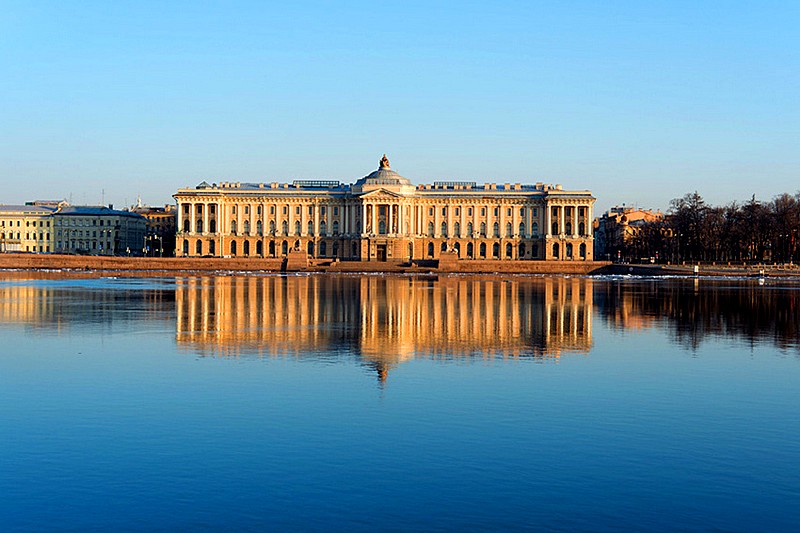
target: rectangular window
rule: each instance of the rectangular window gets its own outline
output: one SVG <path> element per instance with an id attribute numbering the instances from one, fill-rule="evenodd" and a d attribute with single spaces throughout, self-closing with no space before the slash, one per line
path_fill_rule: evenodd
<path id="1" fill-rule="evenodd" d="M 467 215 L 471 217 L 472 215 L 473 217 L 473 208 L 471 207 L 469 207 L 467 211 Z"/>
<path id="2" fill-rule="evenodd" d="M 232 214 L 236 215 L 236 207 L 234 204 L 231 209 L 232 209 Z"/>
<path id="3" fill-rule="evenodd" d="M 538 210 L 537 208 L 533 208 L 532 211 L 532 215 L 533 217 L 537 217 L 538 215 Z"/>
<path id="4" fill-rule="evenodd" d="M 339 208 L 335 206 L 333 208 L 333 214 L 334 216 L 338 216 L 339 214 Z"/>
<path id="5" fill-rule="evenodd" d="M 461 208 L 457 207 L 455 209 L 455 216 L 460 216 L 460 209 Z"/>
<path id="6" fill-rule="evenodd" d="M 433 216 L 434 214 L 434 209 L 435 208 L 431 207 L 429 209 L 429 216 Z"/>
<path id="7" fill-rule="evenodd" d="M 295 212 L 298 217 L 301 213 L 301 208 L 300 206 L 296 206 Z"/>
<path id="8" fill-rule="evenodd" d="M 270 207 L 270 214 L 273 215 L 275 214 L 275 207 L 276 206 L 272 205 Z"/>
<path id="9" fill-rule="evenodd" d="M 283 206 L 283 207 L 282 211 L 284 215 L 288 215 L 288 206 Z"/>
<path id="10" fill-rule="evenodd" d="M 499 207 L 495 207 L 493 212 L 494 216 L 499 216 Z"/>
<path id="11" fill-rule="evenodd" d="M 202 204 L 197 204 L 196 207 L 196 213 L 198 214 L 202 214 Z"/>
<path id="12" fill-rule="evenodd" d="M 323 216 L 325 216 L 327 212 L 326 207 L 327 206 L 321 206 L 320 209 L 320 214 Z"/>
<path id="13" fill-rule="evenodd" d="M 189 214 L 189 208 L 190 208 L 189 204 L 183 204 L 183 213 L 187 215 Z"/>
<path id="14" fill-rule="evenodd" d="M 210 207 L 210 214 L 215 214 L 216 210 L 216 204 L 210 204 L 209 209 Z"/>
<path id="15" fill-rule="evenodd" d="M 486 208 L 484 207 L 482 207 L 480 211 L 480 216 L 482 216 L 482 217 L 486 215 Z"/>
<path id="16" fill-rule="evenodd" d="M 512 215 L 512 210 L 513 209 L 509 208 L 507 210 L 507 216 L 511 217 Z"/>
<path id="17" fill-rule="evenodd" d="M 244 209 L 244 214 L 246 215 L 250 214 L 250 210 L 249 206 L 245 206 Z"/>
<path id="18" fill-rule="evenodd" d="M 310 205 L 308 207 L 308 214 L 309 216 L 313 216 L 313 207 L 314 206 Z"/>
<path id="19" fill-rule="evenodd" d="M 441 212 L 442 216 L 447 216 L 447 209 L 446 207 L 442 207 Z"/>

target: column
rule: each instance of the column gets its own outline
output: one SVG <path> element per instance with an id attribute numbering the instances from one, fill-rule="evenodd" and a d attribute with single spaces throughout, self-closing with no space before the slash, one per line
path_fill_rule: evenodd
<path id="1" fill-rule="evenodd" d="M 190 233 L 194 233 L 196 229 L 196 204 L 191 202 L 190 207 L 191 205 L 190 212 Z M 190 252 L 191 254 L 191 250 L 190 248 Z"/>
<path id="2" fill-rule="evenodd" d="M 577 205 L 573 205 L 571 209 L 572 209 L 572 234 L 573 238 L 577 238 L 578 234 L 579 224 L 579 208 Z"/>
<path id="3" fill-rule="evenodd" d="M 551 230 L 552 226 L 552 207 L 549 203 L 545 203 L 545 234 L 547 238 L 552 236 Z"/>
<path id="4" fill-rule="evenodd" d="M 377 204 L 373 204 L 372 209 L 372 234 L 378 234 L 378 226 L 377 228 L 378 217 L 377 212 L 378 214 L 379 205 Z"/>
<path id="5" fill-rule="evenodd" d="M 559 235 L 565 234 L 565 207 L 560 205 L 559 210 Z"/>

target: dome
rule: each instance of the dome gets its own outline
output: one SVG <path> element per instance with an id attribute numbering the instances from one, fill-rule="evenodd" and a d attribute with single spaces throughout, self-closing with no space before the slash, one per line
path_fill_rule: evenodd
<path id="1" fill-rule="evenodd" d="M 409 187 L 413 188 L 412 182 L 391 169 L 388 158 L 384 154 L 379 164 L 379 168 L 368 175 L 356 181 L 353 187 L 357 190 L 365 191 L 369 189 L 384 188 Z"/>

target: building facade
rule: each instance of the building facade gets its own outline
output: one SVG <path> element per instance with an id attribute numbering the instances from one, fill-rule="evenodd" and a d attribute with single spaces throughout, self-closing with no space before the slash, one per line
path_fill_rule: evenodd
<path id="1" fill-rule="evenodd" d="M 240 183 L 200 184 L 193 188 L 180 189 L 174 196 L 177 202 L 177 222 L 176 255 L 187 257 L 209 256 L 222 257 L 281 257 L 293 250 L 307 253 L 309 257 L 369 261 L 405 261 L 438 259 L 446 252 L 460 259 L 531 260 L 572 260 L 589 261 L 593 258 L 592 212 L 595 199 L 589 191 L 565 191 L 560 185 L 484 184 L 469 182 L 440 182 L 416 186 L 392 170 L 385 154 L 377 170 L 349 185 L 334 181 L 296 181 L 292 183 L 246 184 Z"/>
<path id="2" fill-rule="evenodd" d="M 664 219 L 664 215 L 659 211 L 646 210 L 624 205 L 613 207 L 594 221 L 595 257 L 599 260 L 629 260 L 633 242 L 639 234 L 643 225 Z"/>
<path id="3" fill-rule="evenodd" d="M 145 243 L 146 219 L 138 214 L 106 207 L 63 206 L 53 213 L 55 236 L 55 252 L 92 255 L 143 255 Z"/>
<path id="4" fill-rule="evenodd" d="M 146 219 L 145 251 L 145 255 L 155 257 L 170 257 L 175 255 L 176 219 L 176 211 L 174 205 L 167 205 L 160 207 L 143 206 L 140 204 L 133 207 L 131 211 L 142 216 Z"/>
<path id="5" fill-rule="evenodd" d="M 19 252 L 48 253 L 53 251 L 53 214 L 56 208 L 33 205 L 0 205 L 0 252 Z"/>

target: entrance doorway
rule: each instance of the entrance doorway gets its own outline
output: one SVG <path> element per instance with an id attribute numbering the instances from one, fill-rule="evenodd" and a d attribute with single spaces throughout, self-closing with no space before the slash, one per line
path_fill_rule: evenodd
<path id="1" fill-rule="evenodd" d="M 386 261 L 387 259 L 387 245 L 385 244 L 380 244 L 376 245 L 376 257 L 377 261 Z"/>

